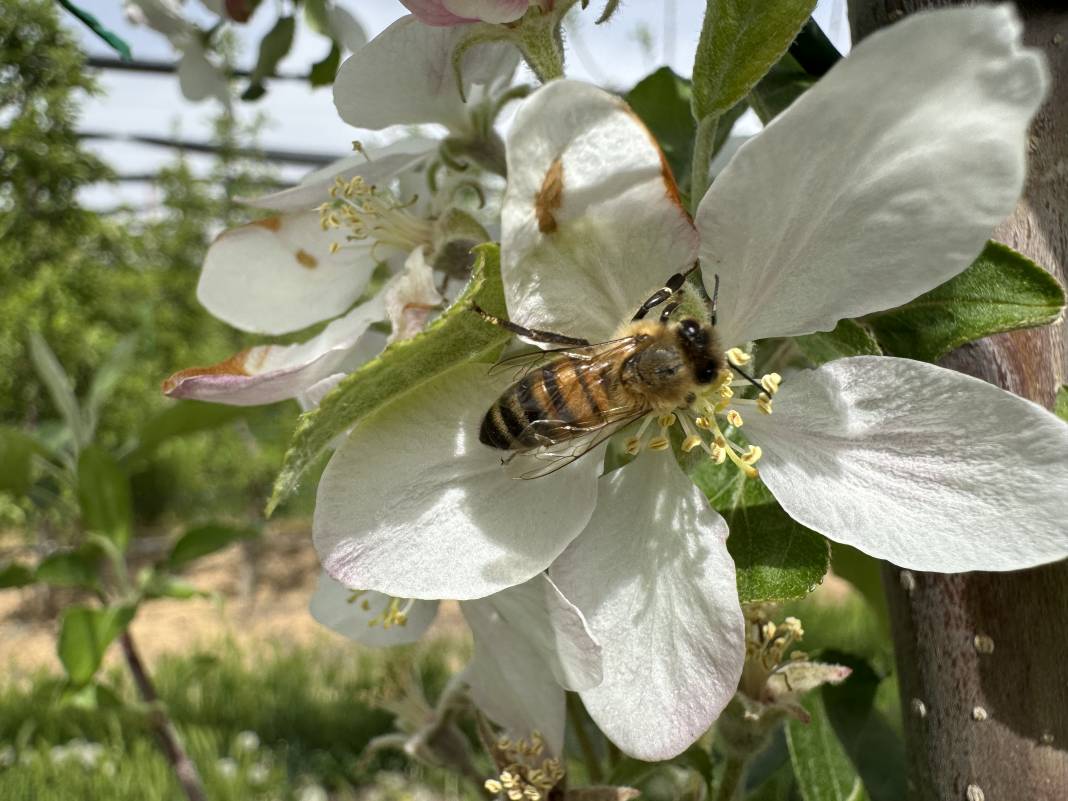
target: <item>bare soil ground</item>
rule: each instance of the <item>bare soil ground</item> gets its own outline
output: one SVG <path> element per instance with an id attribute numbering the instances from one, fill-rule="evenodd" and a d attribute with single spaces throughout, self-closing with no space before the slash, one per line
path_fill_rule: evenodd
<path id="1" fill-rule="evenodd" d="M 164 653 L 212 647 L 227 639 L 240 646 L 277 642 L 298 645 L 318 644 L 342 647 L 346 641 L 316 623 L 308 612 L 308 603 L 315 588 L 319 568 L 308 525 L 303 522 L 286 522 L 268 527 L 261 539 L 237 545 L 200 560 L 184 577 L 197 588 L 216 594 L 214 599 L 159 600 L 146 603 L 138 613 L 131 629 L 144 657 L 151 662 Z M 10 679 L 44 668 L 61 670 L 54 648 L 58 613 L 70 596 L 61 591 L 36 588 L 0 591 L 0 673 Z M 466 636 L 465 627 L 456 605 L 446 605 L 428 636 Z"/>

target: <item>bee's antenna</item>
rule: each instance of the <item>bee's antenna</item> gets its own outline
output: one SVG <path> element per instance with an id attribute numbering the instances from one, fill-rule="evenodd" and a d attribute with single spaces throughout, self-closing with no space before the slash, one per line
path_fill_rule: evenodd
<path id="1" fill-rule="evenodd" d="M 720 278 L 717 272 L 714 276 L 714 288 L 711 300 L 711 312 L 710 317 L 712 326 L 715 326 L 717 318 L 718 296 L 720 284 Z"/>

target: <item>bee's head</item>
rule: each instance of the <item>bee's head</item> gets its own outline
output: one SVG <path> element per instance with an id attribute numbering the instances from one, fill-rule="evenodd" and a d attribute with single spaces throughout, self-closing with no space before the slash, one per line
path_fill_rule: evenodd
<path id="1" fill-rule="evenodd" d="M 711 325 L 701 323 L 691 318 L 687 318 L 678 323 L 676 331 L 680 346 L 691 364 L 696 382 L 700 384 L 709 384 L 715 379 L 722 367 L 723 358 L 715 334 Z"/>

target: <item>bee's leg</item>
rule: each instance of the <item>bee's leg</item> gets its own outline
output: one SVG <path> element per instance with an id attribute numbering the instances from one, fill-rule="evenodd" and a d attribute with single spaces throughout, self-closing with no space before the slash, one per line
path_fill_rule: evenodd
<path id="1" fill-rule="evenodd" d="M 643 319 L 649 311 L 669 299 L 682 289 L 687 277 L 699 267 L 699 261 L 695 261 L 691 267 L 684 272 L 673 274 L 665 283 L 664 287 L 649 297 L 639 308 L 633 317 L 632 321 Z"/>
<path id="2" fill-rule="evenodd" d="M 680 303 L 679 301 L 672 301 L 665 306 L 660 316 L 660 320 L 663 324 L 667 322 L 673 312 L 679 307 Z"/>
<path id="3" fill-rule="evenodd" d="M 551 332 L 527 328 L 497 317 L 486 312 L 476 305 L 472 304 L 471 309 L 487 322 L 505 329 L 525 339 L 535 342 L 568 346 L 587 346 L 591 343 L 587 339 L 571 337 Z"/>

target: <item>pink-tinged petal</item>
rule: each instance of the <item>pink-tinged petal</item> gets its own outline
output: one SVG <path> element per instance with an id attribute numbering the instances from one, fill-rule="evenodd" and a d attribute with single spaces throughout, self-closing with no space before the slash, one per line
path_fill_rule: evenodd
<path id="1" fill-rule="evenodd" d="M 462 602 L 461 607 L 473 633 L 475 654 L 467 675 L 472 697 L 485 714 L 514 736 L 529 738 L 533 731 L 540 731 L 553 754 L 562 754 L 564 722 L 564 701 L 562 688 L 577 690 L 594 686 L 601 681 L 601 649 L 591 635 L 579 610 L 565 598 L 545 574 L 540 574 L 526 583 L 479 600 Z"/>
<path id="2" fill-rule="evenodd" d="M 405 611 L 406 619 L 403 625 L 396 623 L 385 625 L 384 614 L 393 599 L 379 593 L 351 590 L 322 572 L 319 578 L 316 590 L 310 602 L 310 613 L 317 622 L 337 633 L 362 644 L 374 647 L 401 645 L 417 642 L 427 630 L 437 615 L 438 601 L 412 601 L 397 604 Z"/>
<path id="3" fill-rule="evenodd" d="M 1041 54 L 1021 45 L 1022 26 L 1010 4 L 919 13 L 865 40 L 803 96 L 739 151 L 714 183 L 698 209 L 702 269 L 710 287 L 714 273 L 721 277 L 718 318 L 723 340 L 731 345 L 769 336 L 790 336 L 834 328 L 838 320 L 900 305 L 948 280 L 973 262 L 996 225 L 1014 209 L 1025 175 L 1029 124 L 1044 95 L 1048 80 Z"/>
<path id="4" fill-rule="evenodd" d="M 671 274 L 688 268 L 697 256 L 697 234 L 681 204 L 672 175 L 653 137 L 625 103 L 616 96 L 581 82 L 559 80 L 544 86 L 523 103 L 507 139 L 508 181 L 502 212 L 502 273 L 510 317 L 525 326 L 606 341 Z"/>
<path id="5" fill-rule="evenodd" d="M 491 23 L 505 23 L 517 20 L 525 14 L 530 4 L 530 0 L 441 0 L 442 7 L 456 16 Z"/>
<path id="6" fill-rule="evenodd" d="M 925 363 L 885 357 L 853 357 L 787 377 L 775 399 L 773 415 L 750 414 L 745 417 L 745 434 L 764 451 L 758 467 L 765 483 L 791 517 L 826 536 L 908 569 L 942 572 L 1021 569 L 1068 557 L 1068 425 L 1041 407 L 977 379 Z"/>
<path id="7" fill-rule="evenodd" d="M 384 318 L 383 302 L 379 298 L 356 307 L 346 315 L 332 322 L 317 336 L 303 343 L 294 345 L 262 345 L 245 350 L 215 365 L 190 368 L 174 374 L 163 383 L 163 390 L 169 397 L 194 399 L 242 406 L 266 404 L 298 397 L 326 378 L 339 371 L 371 323 Z"/>
<path id="8" fill-rule="evenodd" d="M 585 706 L 601 730 L 626 753 L 643 760 L 667 760 L 686 749 L 709 728 L 736 691 L 745 656 L 744 622 L 737 594 L 734 564 L 726 548 L 727 525 L 668 455 L 649 452 L 600 480 L 596 510 L 586 529 L 555 562 L 549 572 L 564 594 L 583 611 L 593 635 L 602 646 L 605 680 L 598 686 L 581 692 Z"/>
<path id="9" fill-rule="evenodd" d="M 487 364 L 463 365 L 420 385 L 360 422 L 334 454 L 320 480 L 313 527 L 315 544 L 325 570 L 343 583 L 409 598 L 479 598 L 526 581 L 546 568 L 586 524 L 593 510 L 601 461 L 594 453 L 548 476 L 534 480 L 515 480 L 512 468 L 525 469 L 521 457 L 502 467 L 503 452 L 478 441 L 482 417 L 499 395 L 511 376 L 487 376 Z"/>
<path id="10" fill-rule="evenodd" d="M 297 186 L 254 198 L 235 198 L 245 205 L 283 213 L 314 210 L 328 200 L 330 190 L 338 179 L 347 181 L 359 175 L 368 185 L 383 186 L 400 175 L 421 165 L 428 160 L 440 143 L 436 140 L 413 136 L 376 151 L 369 156 L 358 153 L 339 160 L 304 177 Z"/>
<path id="11" fill-rule="evenodd" d="M 392 329 L 389 343 L 408 339 L 422 331 L 430 316 L 441 309 L 442 298 L 437 289 L 432 268 L 427 264 L 421 248 L 416 248 L 410 255 L 402 272 L 395 276 L 382 291 L 386 314 L 391 324 Z"/>
<path id="12" fill-rule="evenodd" d="M 477 21 L 477 20 L 458 16 L 447 9 L 443 0 L 399 0 L 422 24 L 441 27 L 459 25 Z"/>
<path id="13" fill-rule="evenodd" d="M 370 243 L 343 247 L 332 254 L 331 243 L 345 244 L 346 231 L 338 229 L 323 231 L 317 212 L 301 212 L 271 217 L 224 231 L 208 249 L 197 290 L 197 298 L 213 315 L 242 330 L 270 334 L 279 334 L 295 331 L 344 312 L 361 296 L 375 265 Z"/>
<path id="14" fill-rule="evenodd" d="M 334 102 L 342 119 L 355 127 L 375 130 L 398 124 L 441 123 L 455 132 L 467 133 L 473 124 L 457 87 L 452 66 L 453 49 L 467 31 L 461 27 L 429 27 L 411 15 L 396 21 L 342 64 L 334 84 Z M 472 46 L 463 59 L 463 77 L 469 99 L 473 97 L 473 88 L 508 79 L 518 62 L 517 50 L 509 43 Z"/>

